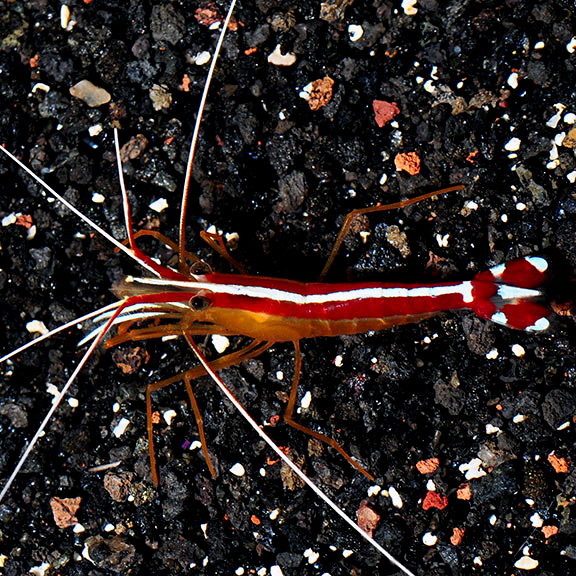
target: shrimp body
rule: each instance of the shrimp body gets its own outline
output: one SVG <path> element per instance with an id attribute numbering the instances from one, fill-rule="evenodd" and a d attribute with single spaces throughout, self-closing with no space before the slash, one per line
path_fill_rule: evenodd
<path id="1" fill-rule="evenodd" d="M 247 336 L 259 341 L 292 341 L 322 336 L 334 336 L 382 330 L 397 325 L 416 322 L 447 310 L 470 309 L 480 317 L 512 328 L 538 332 L 548 328 L 549 306 L 542 302 L 543 295 L 539 287 L 547 278 L 547 261 L 540 257 L 525 257 L 480 273 L 471 281 L 429 284 L 355 283 L 328 284 L 300 282 L 263 277 L 214 273 L 192 276 L 187 280 L 129 278 L 115 288 L 116 295 L 126 299 L 126 308 L 136 308 L 170 321 L 158 329 L 158 335 L 216 333 Z M 130 331 L 131 338 L 138 337 L 139 328 Z M 147 328 L 146 337 L 151 337 Z"/>

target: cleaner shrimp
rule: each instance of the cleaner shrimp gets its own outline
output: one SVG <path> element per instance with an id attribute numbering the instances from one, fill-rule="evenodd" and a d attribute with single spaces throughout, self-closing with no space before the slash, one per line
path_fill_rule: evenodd
<path id="1" fill-rule="evenodd" d="M 536 532 L 526 521 L 537 511 L 545 519 L 550 487 L 557 478 L 510 421 L 522 398 L 528 398 L 529 435 L 561 456 L 568 432 L 557 433 L 540 416 L 540 381 L 562 391 L 569 383 L 571 355 L 566 334 L 534 336 L 491 327 L 465 316 L 450 315 L 383 333 L 304 343 L 304 388 L 312 391 L 312 408 L 303 410 L 306 423 L 327 430 L 380 476 L 377 483 L 397 490 L 405 506 L 397 510 L 381 492 L 368 503 L 382 514 L 377 533 L 400 557 L 429 574 L 483 565 L 484 573 L 503 573 L 522 556 L 520 546 Z M 351 570 L 377 571 L 378 556 L 372 551 L 342 554 L 358 544 L 302 491 L 285 492 L 270 480 L 279 471 L 253 460 L 254 443 L 212 388 L 198 387 L 213 457 L 224 471 L 240 460 L 252 474 L 212 483 L 202 461 L 180 446 L 195 435 L 193 418 L 180 389 L 162 391 L 154 400 L 161 415 L 177 411 L 170 426 L 159 423 L 156 441 L 163 483 L 158 500 L 148 480 L 142 397 L 146 384 L 189 367 L 190 352 L 172 342 L 129 345 L 115 362 L 122 367 L 140 357 L 141 366 L 128 376 L 110 367 L 111 353 L 104 354 L 73 391 L 83 411 L 65 406 L 16 485 L 23 499 L 19 509 L 4 505 L 2 515 L 18 538 L 19 557 L 10 549 L 10 561 L 25 569 L 49 558 L 52 566 L 64 566 L 87 538 L 54 527 L 45 494 L 84 497 L 79 518 L 105 558 L 100 568 L 119 571 L 153 566 L 170 573 L 195 565 L 206 574 L 280 564 L 286 575 L 295 564 L 299 573 L 349 574 Z M 266 24 L 246 1 L 237 13 L 241 32 L 228 36 L 218 78 L 220 94 L 210 98 L 194 176 L 202 187 L 201 220 L 191 224 L 196 233 L 209 222 L 239 233 L 240 244 L 233 257 L 265 275 L 302 278 L 304 265 L 312 281 L 326 259 L 337 217 L 354 207 L 382 202 L 382 189 L 374 185 L 393 163 L 379 159 L 383 139 L 403 136 L 406 150 L 418 123 L 357 131 L 358 107 L 369 124 L 371 109 L 360 96 L 368 79 L 366 68 L 350 72 L 356 50 L 374 51 L 398 68 L 394 78 L 412 77 L 414 101 L 408 105 L 402 86 L 385 88 L 413 110 L 429 109 L 431 95 L 421 88 L 401 37 L 397 54 L 386 54 L 378 22 L 402 22 L 397 31 L 413 29 L 414 20 L 381 6 L 365 25 L 365 45 L 353 44 L 346 25 L 364 22 L 355 10 L 344 20 L 308 20 L 319 8 L 268 10 Z M 420 275 L 429 254 L 443 258 L 458 278 L 545 244 L 551 235 L 539 224 L 546 215 L 524 189 L 518 199 L 487 196 L 491 176 L 481 163 L 468 164 L 456 142 L 430 155 L 428 176 L 396 177 L 409 195 L 419 187 L 439 188 L 443 182 L 486 180 L 474 201 L 446 199 L 384 218 L 408 233 L 409 257 L 403 240 L 390 250 L 388 226 L 365 229 L 366 245 L 350 240 L 348 265 L 363 277 Z M 93 58 L 109 86 L 124 73 L 111 64 L 132 48 L 131 82 L 117 87 L 127 110 L 118 113 L 126 135 L 157 134 L 142 154 L 126 165 L 139 223 L 174 233 L 168 210 L 158 215 L 145 207 L 162 195 L 177 204 L 172 188 L 182 172 L 181 141 L 189 131 L 185 121 L 191 95 L 176 91 L 175 48 L 146 22 L 162 17 L 138 11 L 125 40 L 109 42 L 96 34 L 96 26 L 113 18 L 107 2 L 71 9 L 77 28 L 58 33 L 77 42 L 79 29 L 98 41 Z M 97 238 L 72 237 L 79 227 L 72 216 L 46 206 L 44 198 L 25 197 L 22 178 L 10 176 L 5 185 L 19 187 L 2 211 L 32 216 L 39 235 L 26 243 L 24 225 L 3 227 L 5 325 L 9 336 L 31 319 L 45 319 L 49 325 L 102 305 L 111 281 L 125 273 L 125 263 Z M 28 106 L 13 106 L 6 117 L 16 127 L 29 106 L 40 123 L 27 135 L 9 132 L 2 138 L 9 149 L 28 150 L 35 166 L 79 200 L 81 205 L 123 237 L 117 206 L 116 178 L 108 154 L 109 138 L 79 129 L 98 124 L 99 113 L 70 98 L 63 87 L 75 83 L 65 66 L 75 58 L 60 54 L 51 65 L 40 50 L 37 80 L 48 79 L 59 88 L 24 97 L 15 82 L 8 85 Z M 41 346 L 27 352 L 2 387 L 3 476 L 14 461 L 46 401 L 45 380 L 61 384 L 63 371 L 73 365 L 77 332 L 58 338 L 58 352 Z M 225 373 L 243 403 L 261 412 L 263 421 L 283 411 L 279 397 L 288 390 L 293 358 L 290 348 L 277 345 L 272 354 Z M 135 502 L 113 503 L 101 484 L 104 473 L 82 474 L 86 451 L 100 464 L 136 455 Z M 369 484 L 329 450 L 321 452 L 316 470 L 349 510 Z M 297 90 L 327 71 L 337 76 L 333 110 L 309 111 Z M 46 34 L 54 30 L 54 18 L 34 7 L 18 12 L 16 2 L 10 16 L 36 20 L 33 38 L 20 41 L 20 54 L 33 62 Z M 169 112 L 152 112 L 149 77 L 167 85 L 175 100 Z M 457 465 L 469 463 L 483 449 L 494 472 L 467 482 Z M 309 454 L 308 438 L 279 426 L 275 437 L 294 454 Z M 212 48 L 213 35 L 201 27 L 203 40 L 180 39 L 178 49 L 192 57 Z M 301 59 L 293 68 L 276 68 L 265 59 L 278 43 Z M 448 507 L 422 509 L 423 500 L 430 490 L 448 498 Z M 430 127 L 445 119 L 452 132 L 463 121 L 436 107 Z M 442 465 L 428 476 L 416 472 L 415 464 L 437 455 Z M 197 6 L 174 5 L 177 14 L 194 23 Z M 159 67 L 137 88 L 134 79 L 152 61 Z M 206 72 L 189 67 L 194 95 Z M 120 439 L 110 433 L 124 417 L 131 423 Z M 470 501 L 454 496 L 464 483 L 473 491 Z M 456 526 L 467 529 L 460 544 L 450 543 Z M 510 190 L 509 161 L 504 161 L 494 181 L 504 174 Z M 196 244 L 189 249 L 212 261 L 210 250 Z M 503 434 L 489 434 L 499 419 L 507 424 Z M 382 97 L 376 76 L 367 93 Z M 192 527 L 182 518 L 184 510 L 198 516 Z M 95 192 L 108 199 L 102 206 L 89 202 Z M 143 114 L 131 112 L 129 104 L 144 103 Z M 512 213 L 509 223 L 491 216 Z M 421 15 L 425 22 L 437 23 L 434 15 Z M 165 48 L 151 55 L 150 43 Z M 514 209 L 524 199 L 530 210 Z M 495 118 L 478 127 L 477 137 Z M 22 413 L 32 422 L 22 428 Z M 282 522 L 269 518 L 277 509 Z"/>

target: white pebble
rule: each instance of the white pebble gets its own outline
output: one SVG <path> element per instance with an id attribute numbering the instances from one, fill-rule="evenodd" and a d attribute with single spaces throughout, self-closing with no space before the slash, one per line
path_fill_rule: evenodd
<path id="1" fill-rule="evenodd" d="M 274 565 L 270 567 L 270 572 L 271 576 L 283 576 L 283 574 L 284 574 L 279 565 Z"/>
<path id="2" fill-rule="evenodd" d="M 438 540 L 437 536 L 429 532 L 427 532 L 423 535 L 422 540 L 422 542 L 427 546 L 435 546 Z"/>
<path id="3" fill-rule="evenodd" d="M 524 556 L 516 562 L 515 562 L 514 566 L 519 569 L 526 570 L 533 570 L 539 566 L 539 562 L 535 559 L 528 556 Z"/>
<path id="4" fill-rule="evenodd" d="M 91 126 L 88 130 L 89 136 L 94 137 L 98 135 L 103 131 L 103 127 L 102 124 L 98 124 Z"/>
<path id="5" fill-rule="evenodd" d="M 450 234 L 440 235 L 441 234 L 436 234 L 436 240 L 440 248 L 447 248 L 448 246 L 448 241 L 450 237 Z"/>
<path id="6" fill-rule="evenodd" d="M 304 86 L 300 92 L 299 93 L 299 97 L 308 102 L 310 99 L 311 94 L 313 89 L 313 83 L 311 82 Z"/>
<path id="7" fill-rule="evenodd" d="M 476 210 L 479 208 L 478 204 L 474 201 L 472 200 L 470 200 L 466 202 L 465 207 L 470 210 Z"/>
<path id="8" fill-rule="evenodd" d="M 504 147 L 507 151 L 511 151 L 511 152 L 520 150 L 519 149 L 521 144 L 521 140 L 515 137 L 513 137 L 506 143 Z"/>
<path id="9" fill-rule="evenodd" d="M 316 552 L 309 548 L 304 551 L 304 557 L 307 558 L 309 564 L 313 564 L 319 559 L 320 555 Z"/>
<path id="10" fill-rule="evenodd" d="M 515 356 L 519 357 L 523 357 L 525 354 L 525 350 L 522 346 L 518 344 L 514 344 L 512 347 L 512 351 Z"/>
<path id="11" fill-rule="evenodd" d="M 564 116 L 563 121 L 567 124 L 571 125 L 575 123 L 576 123 L 576 114 L 572 113 L 568 113 Z"/>
<path id="12" fill-rule="evenodd" d="M 367 490 L 367 495 L 370 497 L 378 495 L 381 491 L 382 490 L 381 486 L 377 485 L 372 485 L 374 486 L 370 486 Z"/>
<path id="13" fill-rule="evenodd" d="M 536 512 L 530 518 L 530 520 L 532 524 L 535 528 L 540 528 L 544 525 L 544 521 L 540 515 Z"/>
<path id="14" fill-rule="evenodd" d="M 149 208 L 158 213 L 160 213 L 165 210 L 168 206 L 168 201 L 164 198 L 160 198 L 156 200 L 149 204 Z"/>
<path id="15" fill-rule="evenodd" d="M 432 80 L 427 80 L 424 84 L 424 89 L 428 92 L 432 94 L 436 92 L 436 88 L 434 85 Z"/>
<path id="16" fill-rule="evenodd" d="M 26 324 L 26 328 L 29 333 L 33 334 L 37 334 L 44 335 L 48 333 L 48 329 L 42 321 L 32 320 Z"/>
<path id="17" fill-rule="evenodd" d="M 460 472 L 464 474 L 466 479 L 469 480 L 482 477 L 486 475 L 485 471 L 481 469 L 482 461 L 478 458 L 473 458 L 470 462 L 460 465 L 459 468 Z"/>
<path id="18" fill-rule="evenodd" d="M 561 110 L 555 114 L 546 122 L 546 126 L 555 129 L 557 126 L 559 121 L 560 121 L 562 113 L 562 110 Z"/>
<path id="19" fill-rule="evenodd" d="M 572 37 L 570 41 L 566 46 L 567 51 L 571 54 L 575 52 L 576 48 L 576 37 Z"/>
<path id="20" fill-rule="evenodd" d="M 242 464 L 238 463 L 236 463 L 230 468 L 230 472 L 234 475 L 238 477 L 241 477 L 245 475 L 245 469 Z"/>
<path id="21" fill-rule="evenodd" d="M 177 416 L 177 412 L 172 409 L 168 409 L 170 410 L 166 410 L 163 414 L 163 417 L 168 426 L 171 426 L 172 420 Z"/>
<path id="22" fill-rule="evenodd" d="M 363 28 L 359 25 L 352 24 L 348 26 L 348 29 L 349 37 L 352 42 L 356 42 L 363 36 L 364 32 Z"/>
<path id="23" fill-rule="evenodd" d="M 92 202 L 98 204 L 104 203 L 106 198 L 105 197 L 105 196 L 99 193 L 95 192 L 92 196 Z"/>
<path id="24" fill-rule="evenodd" d="M 29 573 L 33 575 L 34 576 L 43 576 L 45 575 L 47 571 L 51 566 L 49 563 L 43 562 L 41 565 L 30 568 Z"/>
<path id="25" fill-rule="evenodd" d="M 36 91 L 41 90 L 46 93 L 50 91 L 50 86 L 44 83 L 39 82 L 39 83 L 34 84 L 34 85 L 31 91 L 32 93 L 36 93 Z"/>
<path id="26" fill-rule="evenodd" d="M 558 146 L 562 146 L 564 141 L 566 137 L 566 133 L 564 132 L 559 132 L 554 138 L 554 143 Z"/>
<path id="27" fill-rule="evenodd" d="M 400 495 L 397 490 L 393 487 L 389 487 L 388 492 L 392 501 L 393 506 L 399 509 L 403 508 L 403 501 Z"/>
<path id="28" fill-rule="evenodd" d="M 493 424 L 488 423 L 485 428 L 486 434 L 490 435 L 492 434 L 496 434 L 502 431 L 501 430 L 499 427 L 498 427 L 491 425 Z"/>
<path id="29" fill-rule="evenodd" d="M 79 99 L 86 103 L 90 107 L 98 107 L 109 102 L 111 99 L 111 95 L 104 89 L 95 85 L 91 82 L 87 80 L 82 80 L 69 89 L 70 94 L 74 97 Z"/>
<path id="30" fill-rule="evenodd" d="M 536 50 L 540 50 L 544 49 L 545 45 L 546 44 L 542 41 L 538 41 L 534 46 L 535 51 Z"/>
<path id="31" fill-rule="evenodd" d="M 273 52 L 267 58 L 268 62 L 274 65 L 287 67 L 293 65 L 296 61 L 296 55 L 290 51 L 286 54 L 282 54 L 281 45 L 277 43 L 277 45 Z"/>
<path id="32" fill-rule="evenodd" d="M 527 418 L 527 416 L 522 414 L 517 414 L 512 418 L 513 423 L 520 423 L 526 420 Z"/>
<path id="33" fill-rule="evenodd" d="M 70 16 L 71 14 L 70 9 L 67 5 L 63 4 L 61 7 L 60 12 L 60 22 L 61 28 L 66 29 L 67 29 L 68 26 L 70 21 Z"/>
<path id="34" fill-rule="evenodd" d="M 518 77 L 519 79 L 518 73 L 514 72 L 509 75 L 509 76 L 507 80 L 508 85 L 515 90 L 518 86 Z"/>
<path id="35" fill-rule="evenodd" d="M 46 392 L 51 395 L 55 397 L 59 395 L 60 391 L 59 390 L 55 385 L 51 383 L 47 383 L 46 386 Z M 56 399 L 54 398 L 53 402 Z"/>
<path id="36" fill-rule="evenodd" d="M 13 224 L 17 221 L 17 219 L 20 214 L 17 215 L 16 213 L 11 213 L 3 218 L 1 223 L 4 228 Z"/>
<path id="37" fill-rule="evenodd" d="M 414 15 L 418 13 L 418 9 L 415 7 L 417 4 L 417 0 L 403 0 L 401 5 L 403 10 L 405 14 L 410 16 Z"/>
<path id="38" fill-rule="evenodd" d="M 348 558 L 349 557 L 354 553 L 353 550 L 347 549 L 346 549 L 342 551 L 342 555 L 344 558 Z"/>
<path id="39" fill-rule="evenodd" d="M 515 206 L 518 211 L 523 211 L 527 209 L 527 205 L 521 202 L 517 202 Z"/>
<path id="40" fill-rule="evenodd" d="M 306 391 L 306 392 L 302 398 L 300 405 L 302 409 L 308 409 L 310 406 L 312 398 L 310 391 Z"/>
<path id="41" fill-rule="evenodd" d="M 192 58 L 192 62 L 198 66 L 202 66 L 210 62 L 211 58 L 211 54 L 207 51 L 202 51 L 197 54 Z"/>
<path id="42" fill-rule="evenodd" d="M 227 337 L 222 335 L 214 334 L 211 338 L 212 344 L 218 353 L 222 353 L 230 346 L 230 342 Z"/>
<path id="43" fill-rule="evenodd" d="M 130 422 L 129 420 L 125 418 L 121 418 L 117 425 L 115 427 L 112 432 L 115 437 L 119 438 L 123 435 L 127 428 Z"/>

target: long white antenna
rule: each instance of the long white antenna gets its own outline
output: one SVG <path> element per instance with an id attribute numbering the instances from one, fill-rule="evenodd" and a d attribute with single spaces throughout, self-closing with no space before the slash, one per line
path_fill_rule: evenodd
<path id="1" fill-rule="evenodd" d="M 45 333 L 5 355 L 0 358 L 0 364 L 17 355 L 29 348 L 45 340 L 50 338 L 56 334 L 81 323 L 104 314 L 119 307 L 123 302 L 118 301 L 82 316 Z"/>
<path id="2" fill-rule="evenodd" d="M 96 348 L 100 343 L 116 317 L 121 313 L 122 307 L 120 306 L 104 328 L 100 336 L 93 341 L 87 350 L 64 386 L 52 401 L 52 405 L 36 432 L 24 451 L 12 473 L 2 489 L 0 493 L 0 502 L 1 502 L 32 451 L 36 443 L 43 434 L 54 413 L 67 393 L 70 387 L 84 367 L 90 357 Z"/>
<path id="3" fill-rule="evenodd" d="M 188 192 L 190 184 L 193 163 L 200 127 L 205 106 L 211 82 L 223 41 L 235 7 L 236 0 L 232 0 L 222 27 L 212 59 L 199 106 L 195 123 L 189 152 L 181 205 L 179 232 L 179 249 L 180 265 L 183 265 L 185 256 L 186 234 L 186 217 L 188 202 Z"/>
<path id="4" fill-rule="evenodd" d="M 221 391 L 256 432 L 295 474 L 323 501 L 343 520 L 395 566 L 408 576 L 416 576 L 412 572 L 397 560 L 375 540 L 363 530 L 334 502 L 288 458 L 248 413 L 244 407 L 235 397 L 221 379 L 214 371 L 192 338 L 185 332 L 186 339 L 192 349 L 205 370 Z"/>
<path id="5" fill-rule="evenodd" d="M 116 239 L 78 209 L 39 177 L 27 166 L 3 146 L 0 146 L 0 150 L 6 155 L 29 175 L 43 188 L 58 200 L 61 204 L 67 208 L 94 230 L 105 238 L 117 248 L 126 254 L 132 259 L 156 276 L 159 275 L 157 271 L 137 257 L 132 250 Z"/>

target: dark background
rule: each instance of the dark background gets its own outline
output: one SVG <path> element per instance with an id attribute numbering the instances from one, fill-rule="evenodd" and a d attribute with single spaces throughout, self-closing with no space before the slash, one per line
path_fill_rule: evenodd
<path id="1" fill-rule="evenodd" d="M 342 218 L 349 210 L 460 183 L 467 189 L 399 212 L 371 217 L 367 242 L 349 239 L 328 280 L 430 281 L 468 278 L 487 267 L 526 254 L 546 252 L 555 263 L 559 279 L 550 287 L 569 303 L 571 275 L 576 265 L 573 186 L 566 176 L 576 169 L 572 148 L 558 147 L 559 165 L 547 169 L 553 137 L 575 125 L 546 126 L 558 103 L 574 114 L 574 55 L 566 50 L 575 26 L 571 2 L 419 2 L 417 16 L 405 16 L 399 2 L 353 2 L 320 18 L 320 2 L 244 2 L 237 9 L 238 31 L 228 33 L 205 114 L 191 192 L 188 246 L 222 272 L 230 267 L 202 243 L 197 233 L 211 224 L 240 236 L 233 256 L 255 274 L 313 281 L 327 257 Z M 396 487 L 405 505 L 398 511 L 382 493 L 369 501 L 382 518 L 374 536 L 417 574 L 512 574 L 525 545 L 539 562 L 538 574 L 567 574 L 576 568 L 575 472 L 556 473 L 546 459 L 550 453 L 573 460 L 576 386 L 573 319 L 561 316 L 546 334 L 521 333 L 490 325 L 468 313 L 448 313 L 428 321 L 375 334 L 303 342 L 304 368 L 302 389 L 313 392 L 312 405 L 300 421 L 336 438 L 374 474 L 382 488 Z M 193 365 L 192 353 L 177 342 L 148 342 L 98 352 L 72 389 L 80 407 L 64 404 L 0 508 L 0 547 L 6 575 L 23 574 L 47 561 L 53 574 L 231 574 L 241 565 L 247 574 L 278 564 L 285 574 L 394 574 L 388 563 L 362 543 L 304 488 L 292 488 L 269 452 L 208 380 L 198 380 L 196 388 L 219 478 L 211 479 L 200 452 L 181 449 L 198 434 L 182 385 L 155 394 L 155 409 L 177 411 L 170 428 L 161 420 L 155 437 L 162 484 L 156 490 L 150 477 L 146 444 L 145 387 Z M 197 2 L 69 2 L 75 25 L 69 32 L 60 27 L 58 2 L 0 2 L 0 141 L 119 240 L 125 238 L 114 159 L 112 127 L 120 127 L 123 144 L 141 133 L 148 140 L 138 157 L 125 163 L 136 228 L 153 227 L 175 240 L 187 148 L 207 67 L 190 64 L 191 56 L 214 47 L 217 33 L 196 21 Z M 64 209 L 46 200 L 39 187 L 2 156 L 0 214 L 30 214 L 38 232 L 29 242 L 23 226 L 0 227 L 1 348 L 7 352 L 31 338 L 24 325 L 36 318 L 51 328 L 112 301 L 111 282 L 137 269 Z M 2 366 L 0 410 L 0 476 L 7 477 L 50 404 L 46 381 L 61 387 L 82 353 L 75 347 L 83 332 L 76 330 L 54 338 Z M 225 371 L 222 376 L 259 422 L 283 413 L 293 366 L 292 347 L 279 344 L 256 361 Z M 309 446 L 309 438 L 281 423 L 268 431 L 354 517 L 371 483 L 332 450 Z M 79 534 L 56 527 L 49 502 L 52 497 L 82 497 L 77 517 L 86 530 Z M 427 481 L 414 464 L 435 455 L 441 464 L 431 478 L 449 503 L 445 510 L 422 510 Z M 335 82 L 332 103 L 314 113 L 298 94 L 303 86 L 328 74 Z M 104 488 L 104 474 L 89 473 L 88 468 L 121 459 L 113 474 L 126 482 L 135 501 L 115 502 Z M 84 78 L 107 89 L 112 103 L 93 109 L 69 95 L 69 88 Z M 455 492 L 465 480 L 458 467 L 481 455 L 490 473 L 470 482 L 472 500 L 459 500 Z M 372 108 L 374 98 L 398 103 L 397 126 L 377 127 Z M 415 150 L 423 161 L 418 177 L 395 172 L 394 155 Z M 401 227 L 412 253 L 407 258 L 387 242 L 385 223 Z M 278 43 L 298 57 L 293 67 L 279 68 L 266 61 Z M 155 111 L 150 96 L 152 85 L 162 85 L 174 98 L 170 109 Z M 126 354 L 150 359 L 127 376 L 117 367 Z M 535 512 L 560 532 L 548 540 L 529 521 Z M 131 422 L 119 440 L 110 433 L 122 416 Z M 503 148 L 513 135 L 522 141 L 515 159 Z M 162 196 L 170 205 L 160 216 L 147 207 Z M 348 25 L 363 24 L 364 37 L 352 44 Z M 147 253 L 167 258 L 166 249 L 144 241 Z M 454 527 L 467 530 L 459 546 L 450 543 Z M 248 472 L 240 479 L 228 472 L 238 461 Z M 433 548 L 421 543 L 426 531 L 439 537 Z M 308 547 L 320 555 L 315 565 L 302 556 Z M 185 72 L 191 79 L 190 92 L 178 90 Z M 450 234 L 447 247 L 440 247 L 435 235 Z M 103 132 L 90 138 L 87 129 L 99 123 Z M 102 205 L 91 202 L 94 191 L 106 196 Z M 516 89 L 506 82 L 515 70 L 519 76 Z M 522 358 L 511 352 L 515 343 L 525 348 Z M 94 563 L 79 557 L 87 546 Z M 51 89 L 31 91 L 38 81 Z M 487 435 L 489 423 L 502 433 Z M 436 92 L 424 89 L 431 78 Z"/>

